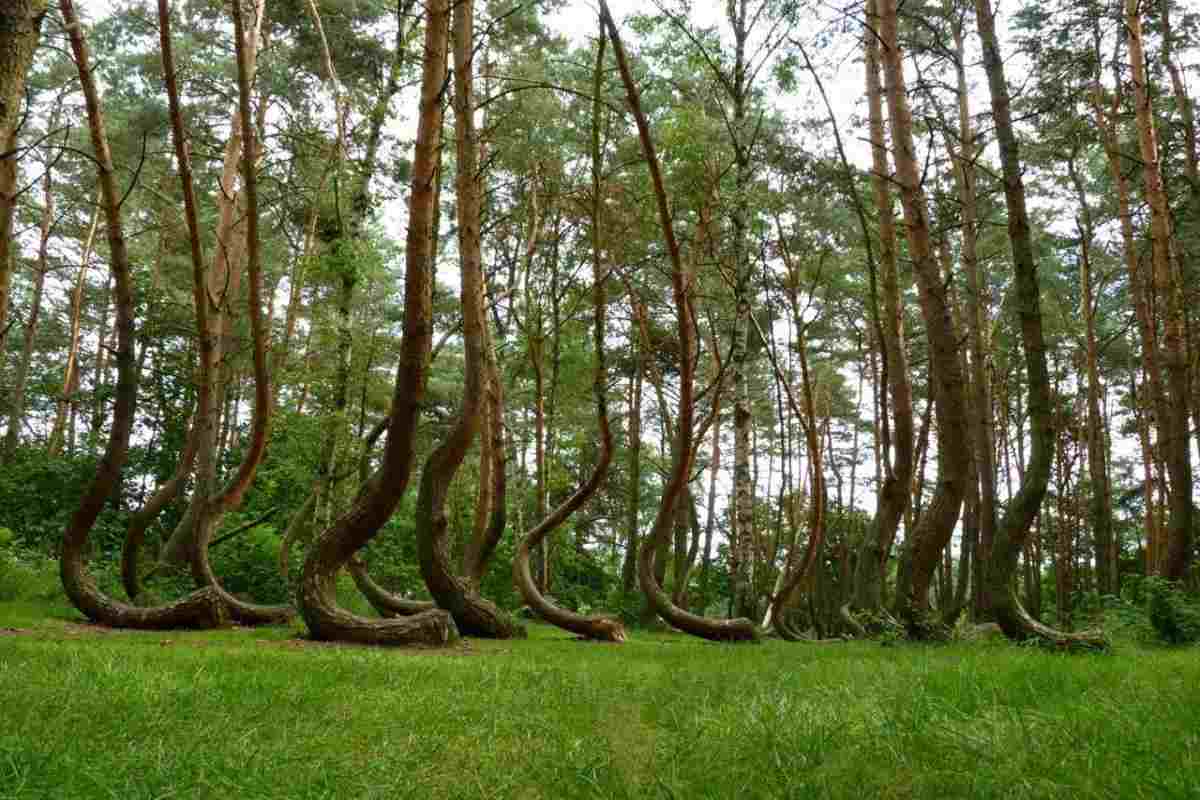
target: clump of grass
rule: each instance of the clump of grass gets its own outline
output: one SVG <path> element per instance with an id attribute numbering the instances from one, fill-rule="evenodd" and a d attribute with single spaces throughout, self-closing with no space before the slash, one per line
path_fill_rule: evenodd
<path id="1" fill-rule="evenodd" d="M 1193 797 L 1200 793 L 1200 663 L 1195 650 L 1122 648 L 1113 655 L 1068 657 L 999 642 L 884 647 L 868 642 L 815 647 L 774 642 L 751 648 L 716 645 L 673 634 L 637 633 L 621 647 L 578 642 L 554 628 L 532 624 L 530 641 L 469 641 L 448 650 L 395 650 L 319 645 L 299 638 L 301 627 L 186 633 L 91 632 L 44 610 L 0 604 L 0 626 L 33 627 L 33 634 L 0 637 L 0 696 L 6 699 L 0 728 L 0 798 L 182 797 L 541 798 L 1040 797 Z"/>

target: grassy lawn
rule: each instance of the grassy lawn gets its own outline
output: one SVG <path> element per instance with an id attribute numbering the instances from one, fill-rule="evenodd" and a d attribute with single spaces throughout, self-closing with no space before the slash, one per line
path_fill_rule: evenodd
<path id="1" fill-rule="evenodd" d="M 1200 798 L 1200 651 L 1121 648 L 1113 655 L 1063 656 L 1000 643 L 886 647 L 877 644 L 722 646 L 674 635 L 637 635 L 623 647 L 576 642 L 558 630 L 534 624 L 528 642 L 471 641 L 447 651 L 388 650 L 312 644 L 298 638 L 299 629 L 236 630 L 211 633 L 106 632 L 82 624 L 68 609 L 0 603 L 0 798 L 574 798 L 1043 797 Z"/>

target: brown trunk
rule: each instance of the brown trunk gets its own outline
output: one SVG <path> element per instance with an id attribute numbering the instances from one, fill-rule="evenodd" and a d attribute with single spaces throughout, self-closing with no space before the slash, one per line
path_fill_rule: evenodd
<path id="1" fill-rule="evenodd" d="M 361 558 L 355 555 L 348 562 L 347 569 L 359 591 L 363 594 L 373 608 L 385 617 L 407 617 L 435 610 L 437 605 L 431 601 L 410 600 L 387 590 L 374 581 Z"/>
<path id="2" fill-rule="evenodd" d="M 501 638 L 524 637 L 525 629 L 503 611 L 471 590 L 467 582 L 456 574 L 450 559 L 445 506 L 450 485 L 479 429 L 486 373 L 487 320 L 484 304 L 485 291 L 480 236 L 482 198 L 478 161 L 479 150 L 474 120 L 473 75 L 473 41 L 474 1 L 464 0 L 455 6 L 453 18 L 454 66 L 454 101 L 456 144 L 456 200 L 461 280 L 462 335 L 465 354 L 465 377 L 460 414 L 443 440 L 431 453 L 423 470 L 416 505 L 417 549 L 419 564 L 428 590 L 440 607 L 449 611 L 462 634 Z"/>
<path id="3" fill-rule="evenodd" d="M 24 327 L 21 352 L 17 367 L 8 415 L 8 426 L 3 446 L 4 460 L 11 458 L 17 447 L 25 421 L 26 395 L 28 380 L 43 302 L 46 277 L 49 267 L 49 242 L 54 224 L 54 200 L 52 192 L 52 171 L 47 164 L 43 180 L 43 204 L 37 262 L 33 269 L 33 284 L 29 310 Z M 52 120 L 51 127 L 56 127 Z"/>
<path id="4" fill-rule="evenodd" d="M 970 404 L 972 408 L 970 423 L 977 480 L 978 556 L 976 561 L 977 613 L 990 617 L 986 574 L 997 522 L 993 413 L 987 365 L 987 345 L 984 332 L 988 323 L 988 307 L 986 290 L 977 253 L 978 226 L 978 207 L 975 164 L 981 150 L 971 123 L 962 18 L 956 17 L 953 30 L 956 56 L 960 149 L 956 152 L 951 148 L 962 215 L 962 266 L 966 278 L 967 300 L 967 322 L 971 368 Z"/>
<path id="5" fill-rule="evenodd" d="M 249 445 L 234 476 L 219 494 L 215 492 L 215 470 L 218 453 L 208 447 L 202 447 L 197 485 L 198 505 L 193 510 L 194 538 L 191 543 L 190 562 L 193 577 L 200 585 L 207 585 L 218 591 L 235 619 L 244 624 L 273 624 L 287 622 L 295 613 L 289 605 L 267 606 L 244 602 L 225 591 L 212 569 L 208 550 L 220 519 L 226 514 L 239 508 L 265 453 L 272 407 L 267 361 L 267 335 L 263 319 L 256 164 L 258 150 L 251 104 L 251 85 L 264 0 L 250 0 L 257 23 L 248 29 L 244 23 L 245 8 L 238 2 L 233 9 L 239 92 L 239 110 L 234 123 L 240 123 L 242 190 L 239 198 L 245 205 L 245 234 L 244 247 L 254 370 L 255 393 Z M 223 333 L 227 339 L 231 336 L 232 316 L 227 313 L 222 321 Z M 232 260 L 229 269 L 237 271 L 237 260 Z M 225 296 L 232 301 L 232 291 Z"/>
<path id="6" fill-rule="evenodd" d="M 637 555 L 640 545 L 639 537 L 641 493 L 641 480 L 640 465 L 642 441 L 641 434 L 643 372 L 640 338 L 633 330 L 637 323 L 631 322 L 630 346 L 633 351 L 633 375 L 631 379 L 627 442 L 628 454 L 628 480 L 626 518 L 626 548 L 622 569 L 622 587 L 625 593 L 633 592 L 637 571 Z M 631 301 L 637 303 L 631 292 Z"/>
<path id="7" fill-rule="evenodd" d="M 990 0 L 976 0 L 976 14 L 1000 153 L 1008 218 L 1008 231 L 1014 266 L 1015 297 L 1028 383 L 1028 409 L 1031 425 L 1031 456 L 1015 496 L 1011 497 L 997 531 L 987 574 L 991 603 L 998 623 L 1009 637 L 1035 637 L 1065 646 L 1097 647 L 1105 645 L 1102 634 L 1064 634 L 1041 625 L 1027 615 L 1015 592 L 1014 581 L 1020 554 L 1047 489 L 1054 457 L 1053 413 L 1040 306 L 1040 290 L 1026 205 L 1019 151 L 1011 116 L 1008 88 L 995 30 L 995 21 Z"/>
<path id="8" fill-rule="evenodd" d="M 877 612 L 882 608 L 886 564 L 897 530 L 911 503 L 910 486 L 913 474 L 914 428 L 911 386 L 905 341 L 903 310 L 896 252 L 896 234 L 883 117 L 883 91 L 879 74 L 878 10 L 876 0 L 868 0 L 868 24 L 864 32 L 866 77 L 872 157 L 872 180 L 875 207 L 879 222 L 880 256 L 880 279 L 883 298 L 883 318 L 880 325 L 883 377 L 891 403 L 892 419 L 890 427 L 885 400 L 881 402 L 882 459 L 885 477 L 878 491 L 876 517 L 860 551 L 855 577 L 855 606 Z"/>
<path id="9" fill-rule="evenodd" d="M 641 588 L 658 614 L 675 627 L 701 637 L 716 640 L 756 640 L 760 634 L 750 619 L 714 620 L 694 615 L 675 606 L 654 577 L 655 547 L 669 536 L 676 508 L 684 493 L 693 458 L 692 438 L 695 343 L 691 312 L 689 276 L 685 271 L 674 228 L 657 156 L 647 120 L 642 110 L 636 85 L 630 71 L 618 31 L 605 2 L 601 0 L 600 8 L 601 18 L 611 40 L 629 104 L 635 118 L 643 151 L 651 176 L 660 223 L 672 266 L 672 297 L 675 307 L 680 358 L 679 397 L 679 413 L 676 421 L 674 457 L 652 530 L 640 547 L 638 570 Z"/>
<path id="10" fill-rule="evenodd" d="M 1098 346 L 1095 321 L 1096 307 L 1093 291 L 1091 255 L 1094 229 L 1086 192 L 1072 153 L 1067 165 L 1075 187 L 1080 209 L 1076 224 L 1080 237 L 1080 267 L 1081 305 L 1085 326 L 1085 351 L 1087 382 L 1087 438 L 1088 468 L 1091 485 L 1089 512 L 1094 547 L 1097 588 L 1101 594 L 1118 594 L 1119 588 L 1114 561 L 1110 558 L 1113 540 L 1113 530 L 1111 514 L 1111 492 L 1107 469 L 1103 419 L 1100 406 L 1101 389 L 1098 364 Z"/>
<path id="11" fill-rule="evenodd" d="M 947 298 L 932 245 L 927 208 L 913 138 L 911 113 L 907 102 L 902 54 L 899 48 L 896 0 L 877 0 L 881 18 L 880 25 L 885 79 L 898 182 L 907 226 L 907 235 L 930 352 L 930 366 L 938 432 L 938 485 L 932 500 L 904 547 L 912 554 L 900 567 L 895 604 L 896 612 L 914 634 L 920 635 L 928 624 L 930 582 L 943 550 L 953 533 L 965 493 L 970 460 L 969 450 L 958 444 L 968 440 L 963 377 Z"/>
<path id="12" fill-rule="evenodd" d="M 1186 312 L 1181 265 L 1176 257 L 1171 231 L 1171 211 L 1163 183 L 1142 40 L 1142 26 L 1138 0 L 1125 0 L 1125 30 L 1128 42 L 1132 84 L 1146 202 L 1150 206 L 1154 291 L 1155 298 L 1166 298 L 1162 345 L 1162 354 L 1167 376 L 1166 405 L 1158 422 L 1159 442 L 1170 479 L 1167 558 L 1165 564 L 1165 576 L 1172 580 L 1184 579 L 1191 559 L 1193 492 L 1189 430 L 1190 379 L 1186 339 Z"/>
<path id="13" fill-rule="evenodd" d="M 17 132 L 23 118 L 21 111 L 25 94 L 25 82 L 39 41 L 42 22 L 48 7 L 48 0 L 6 0 L 0 11 L 0 260 L 0 352 L 4 352 L 9 325 L 8 315 L 13 257 L 13 227 L 18 187 L 18 173 Z"/>
<path id="14" fill-rule="evenodd" d="M 613 453 L 613 438 L 608 417 L 607 398 L 607 373 L 605 349 L 607 294 L 601 254 L 601 216 L 603 205 L 601 195 L 600 111 L 602 84 L 602 69 L 606 39 L 602 30 L 598 42 L 593 88 L 593 112 L 591 145 L 592 175 L 591 231 L 592 241 L 593 348 L 596 356 L 592 387 L 600 436 L 600 450 L 592 474 L 575 492 L 520 541 L 513 567 L 514 582 L 526 603 L 548 622 L 589 639 L 617 642 L 625 641 L 624 627 L 618 618 L 605 615 L 582 616 L 553 604 L 538 590 L 530 570 L 530 554 L 553 529 L 561 524 L 596 493 L 607 476 Z"/>
<path id="15" fill-rule="evenodd" d="M 134 353 L 133 287 L 129 259 L 121 224 L 118 189 L 94 79 L 80 25 L 71 0 L 60 0 L 60 6 L 84 93 L 92 143 L 96 159 L 110 254 L 110 267 L 115 285 L 117 345 L 115 355 L 118 368 L 117 392 L 109 439 L 94 477 L 69 524 L 63 540 L 60 563 L 62 581 L 68 598 L 81 612 L 94 621 L 118 627 L 149 628 L 214 627 L 228 620 L 226 607 L 213 589 L 203 589 L 178 601 L 154 608 L 138 608 L 117 602 L 101 593 L 85 566 L 83 557 L 91 530 L 106 501 L 119 484 L 121 471 L 125 462 L 136 409 L 136 367 Z"/>
<path id="16" fill-rule="evenodd" d="M 1143 387 L 1140 393 L 1142 399 L 1137 408 L 1138 428 L 1144 468 L 1143 492 L 1145 505 L 1144 524 L 1147 543 L 1147 555 L 1152 556 L 1160 536 L 1154 496 L 1154 480 L 1153 473 L 1154 449 L 1151 440 L 1151 413 L 1163 414 L 1163 390 L 1157 352 L 1157 330 L 1150 304 L 1151 281 L 1145 274 L 1139 258 L 1132 213 L 1129 181 L 1126 176 L 1116 120 L 1121 112 L 1121 96 L 1118 83 L 1107 113 L 1103 106 L 1098 77 L 1092 93 L 1093 109 L 1102 138 L 1117 199 L 1124 258 L 1139 333 Z M 1151 556 L 1146 562 L 1146 574 L 1155 574 L 1158 562 Z"/>
<path id="17" fill-rule="evenodd" d="M 385 644 L 444 643 L 458 635 L 450 614 L 437 609 L 401 619 L 375 620 L 354 615 L 336 606 L 336 574 L 362 546 L 368 543 L 388 520 L 404 494 L 411 476 L 417 416 L 425 394 L 428 361 L 432 342 L 432 225 L 436 187 L 436 168 L 442 123 L 441 94 L 445 75 L 449 9 L 447 0 L 432 0 L 426 6 L 423 68 L 416 144 L 412 172 L 406 252 L 404 330 L 383 463 L 378 478 L 335 523 L 320 536 L 308 554 L 297 595 L 299 606 L 312 635 L 319 639 Z"/>
<path id="18" fill-rule="evenodd" d="M 488 513 L 485 527 L 477 538 L 472 540 L 464 566 L 464 575 L 473 591 L 478 591 L 491 559 L 505 531 L 507 523 L 507 451 L 505 439 L 503 383 L 497 361 L 496 350 L 490 328 L 485 328 L 486 344 L 485 350 L 487 387 L 485 397 L 486 410 L 483 419 L 486 428 L 480 434 L 488 439 L 487 448 L 481 448 L 481 460 L 485 449 L 488 466 L 486 470 L 491 482 L 486 488 L 488 500 Z"/>
<path id="19" fill-rule="evenodd" d="M 47 454 L 52 458 L 60 455 L 66 438 L 68 415 L 75 402 L 74 395 L 78 391 L 79 379 L 79 360 L 83 297 L 87 272 L 100 217 L 100 200 L 98 196 L 85 241 L 75 287 L 72 294 L 70 317 L 70 329 L 67 362 L 64 372 L 62 394 L 56 404 L 56 418 L 48 441 Z"/>

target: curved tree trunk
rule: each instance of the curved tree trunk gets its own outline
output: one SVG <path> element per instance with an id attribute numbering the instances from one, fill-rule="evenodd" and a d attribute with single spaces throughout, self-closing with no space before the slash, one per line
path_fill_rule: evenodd
<path id="1" fill-rule="evenodd" d="M 642 110 L 636 85 L 630 71 L 618 31 L 605 2 L 601 0 L 600 14 L 611 40 L 629 103 L 636 121 L 643 151 L 650 171 L 661 226 L 672 265 L 672 297 L 676 308 L 677 330 L 680 348 L 679 411 L 676 422 L 674 457 L 651 534 L 643 539 L 639 553 L 638 572 L 641 588 L 658 614 L 670 624 L 688 633 L 708 639 L 722 641 L 756 641 L 761 633 L 750 619 L 715 620 L 692 614 L 675 606 L 654 576 L 656 545 L 670 536 L 676 508 L 684 492 L 693 459 L 694 369 L 695 336 L 692 320 L 688 281 L 675 233 L 657 156 L 647 120 Z"/>
<path id="2" fill-rule="evenodd" d="M 244 624 L 273 624 L 286 622 L 296 613 L 290 605 L 261 605 L 242 601 L 225 590 L 212 569 L 208 549 L 219 520 L 239 507 L 253 480 L 266 449 L 272 406 L 267 360 L 266 333 L 262 309 L 262 280 L 258 231 L 259 222 L 256 167 L 257 147 L 255 126 L 251 106 L 251 82 L 257 48 L 256 42 L 263 12 L 264 0 L 241 0 L 232 8 L 239 91 L 239 112 L 236 116 L 241 128 L 242 197 L 245 203 L 245 250 L 247 262 L 248 300 L 254 368 L 255 395 L 249 446 L 233 478 L 219 494 L 212 496 L 216 452 L 205 446 L 200 454 L 201 468 L 196 487 L 200 502 L 193 511 L 194 533 L 189 561 L 193 577 L 199 584 L 210 586 L 220 594 L 235 619 Z M 249 2 L 258 19 L 248 30 L 244 23 L 244 2 Z"/>
<path id="3" fill-rule="evenodd" d="M 592 286 L 594 313 L 593 340 L 595 363 L 593 378 L 593 393 L 600 432 L 600 452 L 591 476 L 565 501 L 545 518 L 520 541 L 513 567 L 514 582 L 526 603 L 548 622 L 589 639 L 619 642 L 625 641 L 624 627 L 619 619 L 605 615 L 583 616 L 550 603 L 539 590 L 530 569 L 531 551 L 538 547 L 548 534 L 559 526 L 594 495 L 607 476 L 613 453 L 613 436 L 610 428 L 607 406 L 607 374 L 604 344 L 607 297 L 600 253 L 601 186 L 600 135 L 600 94 L 602 87 L 602 69 L 606 39 L 602 30 L 598 42 L 593 88 L 592 157 Z"/>
<path id="4" fill-rule="evenodd" d="M 461 411 L 444 440 L 430 455 L 423 470 L 417 499 L 416 514 L 418 560 L 428 589 L 439 606 L 449 611 L 463 634 L 500 638 L 524 637 L 524 628 L 505 612 L 470 589 L 469 583 L 455 573 L 449 554 L 445 502 L 449 487 L 479 429 L 486 369 L 487 322 L 484 304 L 485 294 L 480 241 L 481 200 L 478 158 L 479 151 L 474 121 L 473 80 L 473 0 L 463 0 L 455 6 L 453 28 L 454 54 L 454 99 L 456 142 L 456 199 L 461 270 L 461 300 L 465 357 L 465 381 Z"/>
<path id="5" fill-rule="evenodd" d="M 347 562 L 347 569 L 358 589 L 374 609 L 384 616 L 401 616 L 406 617 L 435 610 L 437 605 L 431 601 L 409 600 L 389 591 L 374 581 L 367 570 L 365 562 L 356 554 Z"/>
<path id="6" fill-rule="evenodd" d="M 1035 637 L 1060 644 L 1075 643 L 1086 646 L 1104 646 L 1102 634 L 1063 634 L 1038 624 L 1025 612 L 1015 592 L 1014 581 L 1019 558 L 1049 483 L 1054 453 L 1053 413 L 1040 306 L 1040 291 L 1025 198 L 1018 145 L 1012 122 L 1009 94 L 995 30 L 995 21 L 990 0 L 976 0 L 977 20 L 1001 160 L 1008 219 L 1008 232 L 1012 251 L 1017 311 L 1029 385 L 1027 407 L 1031 425 L 1031 454 L 1016 495 L 1011 498 L 998 528 L 987 574 L 989 592 L 996 620 L 1009 638 Z"/>
<path id="7" fill-rule="evenodd" d="M 403 497 L 411 477 L 417 416 L 426 391 L 427 368 L 432 342 L 432 227 L 437 180 L 436 170 L 442 123 L 441 95 L 446 69 L 446 51 L 449 14 L 448 0 L 432 0 L 426 6 L 422 78 L 416 142 L 412 173 L 406 253 L 404 330 L 383 462 L 378 475 L 344 515 L 320 536 L 308 553 L 296 598 L 313 638 L 383 644 L 444 643 L 459 635 L 450 614 L 440 609 L 398 619 L 376 620 L 352 614 L 336 605 L 336 576 L 354 554 L 377 534 Z"/>
<path id="8" fill-rule="evenodd" d="M 118 627 L 146 628 L 213 627 L 226 623 L 228 616 L 224 603 L 213 589 L 203 589 L 173 603 L 152 608 L 138 608 L 117 602 L 100 592 L 85 566 L 83 556 L 92 527 L 113 490 L 117 488 L 126 458 L 136 409 L 136 367 L 134 355 L 134 306 L 132 278 L 120 217 L 118 193 L 100 105 L 86 47 L 72 0 L 60 0 L 60 6 L 83 88 L 106 221 L 106 230 L 110 253 L 110 266 L 115 286 L 117 345 L 115 355 L 118 371 L 117 390 L 109 440 L 94 477 L 71 520 L 64 536 L 60 561 L 60 573 L 67 596 L 80 611 L 94 621 Z"/>
<path id="9" fill-rule="evenodd" d="M 960 444 L 968 440 L 963 376 L 945 287 L 941 279 L 931 239 L 927 205 L 913 141 L 911 112 L 907 101 L 902 54 L 899 47 L 897 0 L 878 0 L 883 63 L 898 182 L 907 226 L 907 235 L 930 352 L 929 365 L 938 432 L 938 484 L 933 498 L 905 544 L 906 557 L 901 560 L 895 603 L 896 613 L 916 636 L 928 634 L 929 590 L 933 575 L 958 520 L 969 473 L 970 451 Z"/>

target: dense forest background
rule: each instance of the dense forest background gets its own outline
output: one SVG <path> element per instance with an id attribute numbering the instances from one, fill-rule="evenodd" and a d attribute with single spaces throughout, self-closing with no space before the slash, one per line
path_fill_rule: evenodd
<path id="1" fill-rule="evenodd" d="M 1070 0 L 1037 3 L 741 0 L 695 8 L 665 0 L 618 18 L 584 4 L 299 0 L 73 3 L 17 0 L 0 12 L 0 575 L 0 591 L 62 592 L 97 621 L 139 627 L 274 622 L 300 611 L 314 636 L 381 642 L 520 635 L 519 608 L 586 636 L 620 640 L 625 626 L 656 621 L 712 639 L 890 634 L 937 638 L 959 623 L 995 621 L 1012 636 L 1093 646 L 1105 615 L 1131 613 L 1169 639 L 1200 638 L 1193 448 L 1200 457 L 1200 154 L 1195 121 L 1200 79 L 1200 15 L 1186 3 Z"/>

